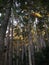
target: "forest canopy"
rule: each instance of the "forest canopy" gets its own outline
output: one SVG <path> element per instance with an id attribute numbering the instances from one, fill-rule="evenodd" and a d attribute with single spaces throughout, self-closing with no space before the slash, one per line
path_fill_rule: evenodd
<path id="1" fill-rule="evenodd" d="M 0 64 L 3 65 L 48 65 L 49 63 L 49 0 L 0 0 Z"/>

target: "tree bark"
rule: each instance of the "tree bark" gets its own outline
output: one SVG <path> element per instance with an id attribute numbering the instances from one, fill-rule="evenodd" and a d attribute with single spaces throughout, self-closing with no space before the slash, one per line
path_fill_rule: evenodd
<path id="1" fill-rule="evenodd" d="M 29 44 L 28 48 L 29 58 L 29 65 L 32 65 L 32 58 L 33 60 L 33 65 L 35 65 L 34 54 L 34 46 L 32 46 L 33 47 L 32 49 L 33 51 L 32 52 L 33 54 L 31 58 L 31 48 L 32 42 L 33 44 L 32 39 L 32 33 L 30 31 L 30 24 L 28 24 L 28 33 L 29 31 L 28 38 L 29 43 L 28 41 Z"/>
<path id="2" fill-rule="evenodd" d="M 4 40 L 7 27 L 9 19 L 11 12 L 11 4 L 12 4 L 11 0 L 8 0 L 7 2 L 6 13 L 5 11 L 6 14 L 3 21 L 2 20 L 1 24 L 0 37 L 0 64 L 3 65 L 4 65 Z"/>

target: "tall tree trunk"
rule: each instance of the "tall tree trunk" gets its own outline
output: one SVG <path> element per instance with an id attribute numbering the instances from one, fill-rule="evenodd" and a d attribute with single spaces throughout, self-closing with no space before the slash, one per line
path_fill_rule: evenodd
<path id="1" fill-rule="evenodd" d="M 9 59 L 10 59 L 9 55 L 10 53 L 9 52 L 10 48 L 9 50 L 10 46 L 10 36 L 9 38 L 10 32 L 10 21 L 8 25 L 9 25 L 8 28 L 9 26 L 7 37 L 7 56 L 6 65 L 9 65 Z"/>
<path id="2" fill-rule="evenodd" d="M 16 51 L 17 49 L 16 54 L 16 65 L 19 65 L 19 39 L 15 40 L 17 41 L 17 46 Z"/>
<path id="3" fill-rule="evenodd" d="M 5 56 L 4 65 L 9 65 L 9 53 L 10 41 L 10 36 L 9 38 L 10 32 L 10 21 L 7 28 L 8 33 L 7 31 L 5 41 L 7 51 L 5 52 Z"/>
<path id="4" fill-rule="evenodd" d="M 34 59 L 34 45 L 32 46 L 33 48 L 31 48 L 31 45 L 32 45 L 32 38 L 31 38 L 31 34 L 29 33 L 29 46 L 28 46 L 28 53 L 29 53 L 29 65 L 32 65 L 33 62 L 33 65 L 35 65 L 35 59 Z M 32 50 L 32 54 L 31 54 L 31 50 Z M 32 59 L 34 60 L 32 61 Z M 32 56 L 31 56 L 32 55 Z"/>
<path id="5" fill-rule="evenodd" d="M 9 65 L 13 65 L 13 18 L 14 20 L 13 13 L 13 9 L 11 7 L 11 15 L 12 21 L 10 29 L 10 47 L 9 51 L 10 49 L 9 56 L 10 56 L 9 59 Z"/>
<path id="6" fill-rule="evenodd" d="M 33 65 L 35 65 L 34 54 L 34 46 L 32 46 L 33 48 L 32 47 L 33 51 L 32 50 L 33 55 L 31 59 L 31 51 L 32 39 L 32 33 L 30 31 L 30 24 L 28 24 L 28 29 L 27 29 L 29 33 L 28 35 L 28 39 L 29 43 L 28 41 L 29 45 L 28 47 L 29 59 L 29 65 L 32 65 L 32 58 L 33 60 Z"/>
<path id="7" fill-rule="evenodd" d="M 8 0 L 7 3 L 6 14 L 3 21 L 2 20 L 1 24 L 0 37 L 0 64 L 3 65 L 4 65 L 4 40 L 7 27 L 10 15 L 11 11 L 11 0 Z"/>

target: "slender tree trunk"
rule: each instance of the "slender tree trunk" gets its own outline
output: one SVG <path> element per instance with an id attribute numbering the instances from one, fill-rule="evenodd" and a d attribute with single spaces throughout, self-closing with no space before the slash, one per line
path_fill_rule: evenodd
<path id="1" fill-rule="evenodd" d="M 10 56 L 9 59 L 9 65 L 13 65 L 13 9 L 11 7 L 11 14 L 12 22 L 10 28 L 10 48 L 9 51 L 10 49 L 9 56 Z"/>
<path id="2" fill-rule="evenodd" d="M 24 52 L 24 43 L 22 39 L 22 62 L 23 64 Z"/>
<path id="3" fill-rule="evenodd" d="M 9 65 L 9 53 L 10 41 L 10 36 L 9 38 L 10 32 L 10 21 L 7 28 L 8 33 L 6 33 L 6 37 L 5 42 L 7 50 L 5 53 L 5 58 L 4 65 Z"/>
<path id="4" fill-rule="evenodd" d="M 20 64 L 19 63 L 19 40 L 17 40 L 17 52 L 16 57 L 17 55 L 16 61 L 16 65 Z"/>
<path id="5" fill-rule="evenodd" d="M 31 49 L 32 41 L 31 34 L 29 34 L 29 44 L 28 48 L 29 56 L 29 65 L 32 65 L 33 62 L 33 65 L 35 65 L 34 53 L 34 45 L 32 46 L 33 48 Z M 32 57 L 31 55 L 31 51 L 32 49 Z M 33 60 L 32 61 L 32 59 L 33 59 Z"/>
<path id="6" fill-rule="evenodd" d="M 10 23 L 9 21 L 9 26 L 7 38 L 7 56 L 6 65 L 9 65 L 9 59 L 10 59 L 9 55 L 10 53 L 9 52 L 10 48 L 9 50 L 10 46 L 10 36 L 9 38 L 10 32 Z"/>
<path id="7" fill-rule="evenodd" d="M 3 21 L 2 20 L 1 25 L 0 36 L 0 64 L 3 65 L 4 65 L 4 40 L 7 27 L 10 15 L 11 11 L 11 0 L 8 0 L 7 3 L 8 3 L 7 6 L 6 10 L 6 14 Z"/>
<path id="8" fill-rule="evenodd" d="M 29 65 L 32 65 L 32 62 L 33 62 L 33 65 L 34 65 L 35 65 L 34 54 L 34 48 L 33 46 L 33 50 L 32 54 L 33 52 L 33 57 L 31 58 L 31 51 L 32 39 L 32 35 L 30 31 L 30 24 L 28 24 L 28 29 L 27 29 L 29 33 L 28 35 L 28 39 L 29 43 L 28 41 L 29 45 L 28 47 L 29 59 Z M 31 59 L 34 58 L 33 59 L 33 61 Z"/>

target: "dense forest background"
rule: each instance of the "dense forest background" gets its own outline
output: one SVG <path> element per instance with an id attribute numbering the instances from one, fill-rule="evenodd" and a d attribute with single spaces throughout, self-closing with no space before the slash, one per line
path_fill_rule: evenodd
<path id="1" fill-rule="evenodd" d="M 49 0 L 0 0 L 0 65 L 49 65 Z"/>

